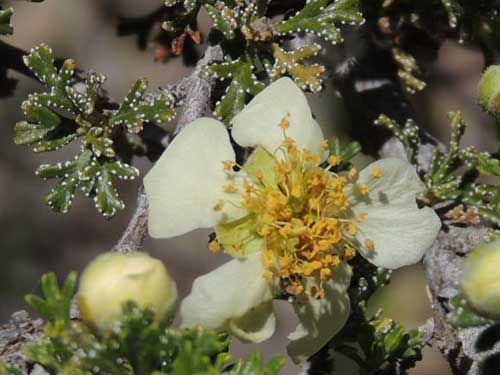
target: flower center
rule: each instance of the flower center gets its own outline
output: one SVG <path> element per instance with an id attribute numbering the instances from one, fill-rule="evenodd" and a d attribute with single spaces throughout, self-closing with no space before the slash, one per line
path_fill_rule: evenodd
<path id="1" fill-rule="evenodd" d="M 323 298 L 325 294 L 324 283 L 331 279 L 336 267 L 343 261 L 348 261 L 355 256 L 355 236 L 358 230 L 357 223 L 363 221 L 366 215 L 362 214 L 355 217 L 350 208 L 353 197 L 368 194 L 367 185 L 356 184 L 357 174 L 355 168 L 341 175 L 330 171 L 335 166 L 342 163 L 340 156 L 332 156 L 322 165 L 320 155 L 296 148 L 293 140 L 285 136 L 285 140 L 272 156 L 262 149 L 255 150 L 256 162 L 250 161 L 242 168 L 246 173 L 240 188 L 233 184 L 232 192 L 239 195 L 241 206 L 248 214 L 239 225 L 233 225 L 228 231 L 234 235 L 236 231 L 252 233 L 252 238 L 261 241 L 262 261 L 266 270 L 264 276 L 270 282 L 279 278 L 281 288 L 290 294 L 296 296 L 304 294 L 314 298 Z M 250 237 L 229 235 L 219 228 L 216 240 L 210 244 L 210 248 L 217 248 L 219 241 L 225 249 L 232 246 L 232 250 L 245 249 Z M 374 247 L 373 240 L 368 246 Z"/>

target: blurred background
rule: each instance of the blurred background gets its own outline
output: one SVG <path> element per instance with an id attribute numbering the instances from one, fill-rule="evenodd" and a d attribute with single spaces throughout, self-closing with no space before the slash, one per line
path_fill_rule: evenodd
<path id="1" fill-rule="evenodd" d="M 71 156 L 71 149 L 49 154 L 36 155 L 27 149 L 14 144 L 12 136 L 14 123 L 22 119 L 21 103 L 31 91 L 41 90 L 41 86 L 29 79 L 10 73 L 20 79 L 15 97 L 0 100 L 0 191 L 3 197 L 0 201 L 0 322 L 4 323 L 15 310 L 27 308 L 22 296 L 38 291 L 40 275 L 53 270 L 62 278 L 71 270 L 80 271 L 96 254 L 109 250 L 120 236 L 135 207 L 135 199 L 140 180 L 123 184 L 120 191 L 128 205 L 126 210 L 110 221 L 103 219 L 94 208 L 92 201 L 77 196 L 73 209 L 64 216 L 50 211 L 42 200 L 52 184 L 33 175 L 39 163 L 65 160 Z M 116 29 L 118 15 L 141 16 L 161 6 L 162 0 L 82 0 L 64 1 L 46 0 L 43 4 L 15 2 L 14 35 L 4 40 L 26 50 L 42 42 L 49 43 L 57 56 L 74 58 L 80 68 L 104 73 L 109 78 L 105 86 L 112 97 L 122 98 L 136 78 L 147 77 L 151 88 L 175 82 L 192 69 L 183 65 L 181 58 L 171 59 L 168 63 L 154 62 L 152 50 L 138 51 L 134 37 L 118 37 Z M 469 126 L 463 143 L 491 151 L 495 148 L 494 128 L 490 118 L 480 112 L 475 99 L 475 86 L 483 68 L 483 59 L 478 51 L 450 42 L 441 47 L 438 61 L 433 68 L 428 88 L 413 98 L 418 111 L 426 111 L 427 127 L 440 139 L 446 141 L 449 133 L 446 111 L 461 109 Z M 206 248 L 209 230 L 199 231 L 171 240 L 146 240 L 144 250 L 163 260 L 177 282 L 181 297 L 187 294 L 194 278 L 211 270 L 229 259 L 222 254 L 212 255 Z M 394 274 L 393 282 L 376 295 L 372 304 L 383 307 L 385 316 L 395 319 L 407 327 L 417 327 L 432 316 L 421 266 L 401 269 Z M 281 318 L 274 338 L 258 346 L 234 343 L 232 349 L 237 356 L 259 348 L 267 358 L 285 352 L 287 334 L 295 328 L 296 322 L 287 303 L 276 303 Z M 321 96 L 310 96 L 311 105 L 326 134 L 342 135 L 342 104 L 333 87 L 328 87 Z M 426 348 L 423 361 L 410 373 L 414 375 L 446 375 L 451 373 L 438 351 Z M 135 160 L 143 175 L 150 167 L 147 160 Z M 282 374 L 296 374 L 299 368 L 288 362 Z M 201 15 L 200 30 L 208 30 L 207 20 Z"/>

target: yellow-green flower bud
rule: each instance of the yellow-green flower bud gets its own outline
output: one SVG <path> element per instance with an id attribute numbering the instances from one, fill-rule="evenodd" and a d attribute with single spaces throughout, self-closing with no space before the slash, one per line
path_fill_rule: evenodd
<path id="1" fill-rule="evenodd" d="M 494 319 L 500 319 L 500 240 L 496 240 L 492 242 L 483 244 L 474 249 L 467 257 L 464 266 L 462 281 L 462 289 L 465 296 L 472 308 L 482 315 Z"/>
<path id="2" fill-rule="evenodd" d="M 177 297 L 176 285 L 169 275 L 162 262 L 142 252 L 126 253 L 109 252 L 101 255 L 96 258 L 86 267 L 81 276 L 77 298 L 78 304 L 83 321 L 103 332 L 109 330 L 113 321 L 120 320 L 124 303 L 128 301 L 134 301 L 140 309 L 149 308 L 155 312 L 155 319 L 157 323 L 163 320 L 174 307 Z"/>
<path id="3" fill-rule="evenodd" d="M 487 111 L 492 114 L 500 118 L 500 65 L 491 65 L 486 69 L 481 78 L 478 84 L 477 93 L 479 98 L 479 102 L 482 107 Z"/>

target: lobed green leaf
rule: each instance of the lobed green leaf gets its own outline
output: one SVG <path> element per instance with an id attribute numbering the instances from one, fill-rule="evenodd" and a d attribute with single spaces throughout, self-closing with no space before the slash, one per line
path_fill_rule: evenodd
<path id="1" fill-rule="evenodd" d="M 337 22 L 358 25 L 365 22 L 359 10 L 357 0 L 337 0 L 331 3 L 330 0 L 308 0 L 305 6 L 293 16 L 276 25 L 275 31 L 282 35 L 288 35 L 300 32 L 312 33 L 325 40 L 333 44 L 337 44 L 343 41 L 340 30 L 335 24 Z"/>
<path id="2" fill-rule="evenodd" d="M 5 35 L 14 33 L 13 32 L 13 27 L 11 23 L 11 18 L 14 12 L 13 8 L 9 8 L 4 10 L 0 9 L 0 35 Z"/>

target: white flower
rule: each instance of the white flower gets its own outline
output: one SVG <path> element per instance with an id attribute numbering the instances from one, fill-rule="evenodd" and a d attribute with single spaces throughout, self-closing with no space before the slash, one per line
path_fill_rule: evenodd
<path id="1" fill-rule="evenodd" d="M 197 228 L 215 227 L 217 239 L 209 244 L 214 253 L 221 246 L 236 259 L 195 280 L 191 293 L 181 304 L 182 325 L 187 327 L 202 323 L 206 328 L 225 329 L 244 341 L 260 342 L 270 337 L 276 329 L 272 303 L 274 297 L 290 295 L 301 324 L 289 336 L 288 352 L 295 361 L 301 361 L 318 350 L 343 327 L 349 315 L 350 305 L 347 293 L 352 272 L 348 262 L 358 252 L 375 265 L 387 268 L 397 268 L 418 262 L 436 237 L 441 225 L 439 219 L 431 208 L 417 208 L 416 195 L 425 189 L 412 165 L 397 159 L 384 159 L 371 164 L 358 175 L 355 169 L 341 175 L 331 172 L 331 168 L 342 161 L 337 157 L 330 157 L 324 164 L 326 145 L 320 128 L 313 118 L 304 94 L 289 78 L 282 78 L 258 94 L 233 120 L 232 136 L 240 146 L 257 147 L 243 167 L 236 165 L 234 153 L 226 127 L 216 120 L 205 118 L 197 119 L 177 136 L 144 180 L 150 204 L 149 231 L 153 237 L 166 238 L 182 234 Z"/>

